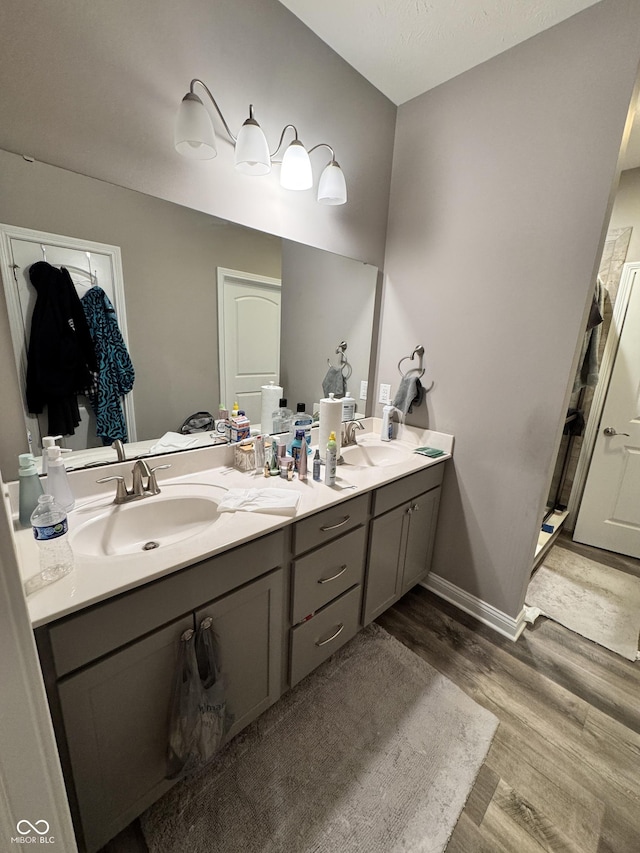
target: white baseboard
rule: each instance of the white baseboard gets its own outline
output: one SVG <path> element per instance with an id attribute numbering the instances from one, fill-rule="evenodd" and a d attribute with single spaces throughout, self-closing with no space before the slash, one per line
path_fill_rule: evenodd
<path id="1" fill-rule="evenodd" d="M 438 575 L 431 573 L 420 585 L 462 610 L 511 640 L 516 641 L 525 627 L 524 608 L 516 618 L 511 617 L 491 605 L 461 589 Z"/>

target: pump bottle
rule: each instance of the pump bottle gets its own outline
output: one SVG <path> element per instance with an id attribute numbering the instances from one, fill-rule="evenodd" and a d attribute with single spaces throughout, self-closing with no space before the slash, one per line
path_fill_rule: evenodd
<path id="1" fill-rule="evenodd" d="M 48 464 L 46 483 L 46 489 L 47 493 L 53 496 L 57 504 L 67 512 L 74 508 L 75 500 L 69 482 L 68 477 L 61 454 L 61 448 L 55 445 L 47 448 Z"/>

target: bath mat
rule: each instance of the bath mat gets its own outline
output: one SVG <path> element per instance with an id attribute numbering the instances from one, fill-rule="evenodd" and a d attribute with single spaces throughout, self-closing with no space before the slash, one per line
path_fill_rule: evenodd
<path id="1" fill-rule="evenodd" d="M 335 853 L 435 853 L 444 850 L 488 751 L 499 721 L 424 661 L 375 624 L 367 628 L 275 704 L 224 749 L 215 765 L 192 779 L 181 782 L 141 816 L 141 825 L 151 853 Z"/>
<path id="2" fill-rule="evenodd" d="M 637 659 L 640 628 L 640 579 L 621 571 L 610 568 L 556 546 L 552 548 L 530 582 L 525 604 L 573 631 L 633 661 Z"/>

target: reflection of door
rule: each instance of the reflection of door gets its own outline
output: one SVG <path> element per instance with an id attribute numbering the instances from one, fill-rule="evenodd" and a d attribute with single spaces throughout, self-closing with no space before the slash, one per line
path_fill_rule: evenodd
<path id="1" fill-rule="evenodd" d="M 218 293 L 220 388 L 221 402 L 230 410 L 234 402 L 238 402 L 239 408 L 245 411 L 252 424 L 261 421 L 261 386 L 273 380 L 277 385 L 279 376 L 280 342 L 281 280 L 218 268 Z"/>
<path id="2" fill-rule="evenodd" d="M 28 271 L 31 264 L 44 260 L 56 267 L 64 266 L 69 272 L 80 298 L 96 283 L 103 289 L 114 306 L 125 343 L 127 334 L 119 248 L 6 225 L 0 225 L 0 262 L 6 297 L 14 351 L 23 400 L 26 408 L 26 380 L 27 354 L 32 314 L 36 299 L 35 291 L 29 280 Z M 76 450 L 102 445 L 95 432 L 95 418 L 85 397 L 79 396 L 78 401 L 82 420 L 74 435 L 65 437 L 62 445 Z M 46 411 L 38 416 L 25 412 L 25 420 L 33 440 L 33 448 L 36 455 L 41 449 L 41 437 L 48 434 Z M 130 442 L 136 440 L 132 400 L 129 394 L 123 404 Z"/>
<path id="3" fill-rule="evenodd" d="M 640 558 L 640 333 L 640 264 L 630 271 L 631 281 L 630 296 L 605 402 L 574 535 L 576 541 Z"/>

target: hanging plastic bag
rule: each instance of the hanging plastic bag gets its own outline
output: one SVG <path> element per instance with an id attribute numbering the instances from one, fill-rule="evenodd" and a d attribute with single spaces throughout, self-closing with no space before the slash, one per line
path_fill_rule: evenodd
<path id="1" fill-rule="evenodd" d="M 226 707 L 223 682 L 216 663 L 214 637 L 211 628 L 212 620 L 209 616 L 200 625 L 197 632 L 190 629 L 184 632 L 181 637 L 177 668 L 171 704 L 167 772 L 167 779 L 179 779 L 205 766 L 215 755 L 231 722 Z"/>

